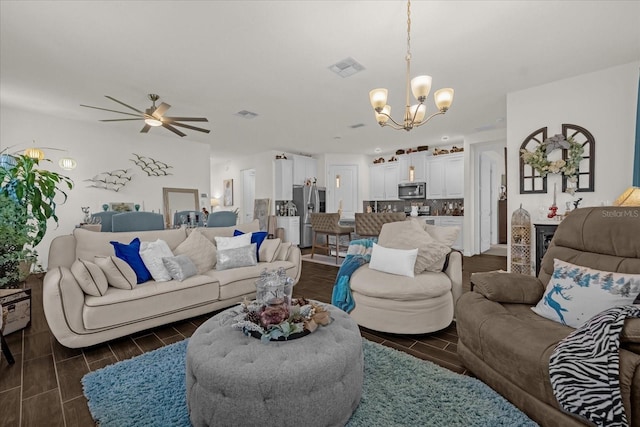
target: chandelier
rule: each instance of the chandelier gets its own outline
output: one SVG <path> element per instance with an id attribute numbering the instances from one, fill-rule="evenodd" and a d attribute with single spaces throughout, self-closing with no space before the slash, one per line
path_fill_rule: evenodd
<path id="1" fill-rule="evenodd" d="M 404 114 L 404 119 L 402 124 L 395 121 L 391 116 L 391 108 L 387 103 L 388 90 L 384 88 L 377 88 L 369 92 L 370 101 L 375 113 L 376 120 L 380 126 L 389 126 L 397 130 L 403 129 L 407 131 L 425 124 L 437 115 L 446 113 L 452 103 L 454 91 L 452 88 L 444 88 L 439 90 L 434 93 L 434 99 L 438 111 L 429 116 L 425 120 L 426 112 L 426 106 L 424 103 L 431 89 L 432 77 L 427 75 L 418 76 L 410 80 L 410 66 L 411 58 L 410 43 L 411 39 L 410 35 L 411 25 L 410 0 L 407 1 L 407 43 L 406 66 L 406 104 Z M 410 105 L 410 89 L 419 104 Z M 389 119 L 392 123 L 388 123 Z"/>

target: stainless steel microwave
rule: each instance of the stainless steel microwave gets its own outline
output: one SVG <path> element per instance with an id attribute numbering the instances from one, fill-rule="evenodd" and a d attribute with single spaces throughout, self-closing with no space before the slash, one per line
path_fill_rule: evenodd
<path id="1" fill-rule="evenodd" d="M 426 199 L 426 182 L 410 182 L 408 183 L 404 183 L 398 184 L 398 195 L 399 199 Z"/>

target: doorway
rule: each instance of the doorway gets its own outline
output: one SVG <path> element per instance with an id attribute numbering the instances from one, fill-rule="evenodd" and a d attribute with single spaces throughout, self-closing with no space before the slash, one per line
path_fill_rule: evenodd
<path id="1" fill-rule="evenodd" d="M 241 223 L 250 223 L 253 219 L 255 195 L 255 169 L 246 169 L 241 171 L 243 195 L 242 198 L 243 202 L 242 206 Z"/>
<path id="2" fill-rule="evenodd" d="M 474 253 L 480 253 L 506 256 L 506 245 L 500 245 L 498 241 L 498 203 L 502 176 L 505 172 L 504 143 L 494 143 L 478 144 L 474 147 L 476 168 L 473 180 L 479 184 L 475 188 L 475 197 L 478 215 L 475 219 Z"/>
<path id="3" fill-rule="evenodd" d="M 327 170 L 326 189 L 326 212 L 337 212 L 340 208 L 342 212 L 342 218 L 355 219 L 355 214 L 358 210 L 358 199 L 357 195 L 358 183 L 358 165 L 329 165 Z"/>

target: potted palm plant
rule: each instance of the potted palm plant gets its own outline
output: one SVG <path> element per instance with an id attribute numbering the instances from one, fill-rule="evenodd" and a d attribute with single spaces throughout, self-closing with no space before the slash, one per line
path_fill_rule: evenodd
<path id="1" fill-rule="evenodd" d="M 56 212 L 57 202 L 55 197 L 61 198 L 61 203 L 65 203 L 67 196 L 65 189 L 73 189 L 73 183 L 71 179 L 55 172 L 39 168 L 39 159 L 19 154 L 0 153 L 0 218 L 2 222 L 0 229 L 0 241 L 7 242 L 0 250 L 0 256 L 3 261 L 2 268 L 4 280 L 0 281 L 0 287 L 18 287 L 20 282 L 20 261 L 34 262 L 37 255 L 35 248 L 45 235 L 47 230 L 47 221 L 51 218 L 58 223 Z M 51 161 L 46 158 L 42 161 Z"/>

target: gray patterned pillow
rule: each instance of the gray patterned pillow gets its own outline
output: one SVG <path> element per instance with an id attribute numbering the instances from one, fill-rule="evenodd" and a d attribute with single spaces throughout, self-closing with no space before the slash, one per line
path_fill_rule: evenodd
<path id="1" fill-rule="evenodd" d="M 254 243 L 249 245 L 236 248 L 221 250 L 217 250 L 217 257 L 216 270 L 223 270 L 241 267 L 252 266 L 257 265 L 256 248 L 256 244 Z"/>
<path id="2" fill-rule="evenodd" d="M 198 271 L 196 266 L 188 256 L 184 255 L 179 255 L 171 257 L 163 257 L 162 261 L 164 265 L 167 269 L 172 279 L 177 280 L 181 282 L 190 277 L 196 275 Z"/>

